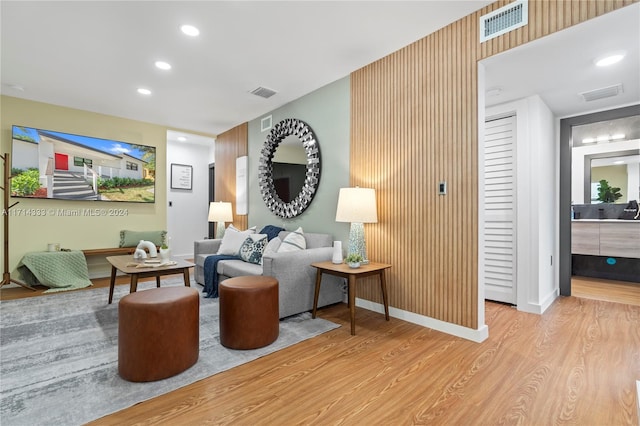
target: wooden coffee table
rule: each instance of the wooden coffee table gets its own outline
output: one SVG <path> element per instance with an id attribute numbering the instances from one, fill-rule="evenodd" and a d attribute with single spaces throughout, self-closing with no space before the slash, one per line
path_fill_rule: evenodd
<path id="1" fill-rule="evenodd" d="M 159 289 L 160 285 L 160 276 L 178 274 L 183 273 L 185 286 L 190 286 L 189 269 L 195 266 L 194 264 L 180 259 L 171 259 L 177 264 L 164 266 L 154 266 L 139 268 L 135 266 L 130 266 L 134 263 L 139 264 L 144 264 L 143 260 L 134 260 L 132 255 L 125 255 L 121 256 L 110 256 L 106 257 L 107 261 L 112 265 L 111 273 L 109 297 L 108 303 L 111 304 L 115 285 L 116 271 L 120 271 L 130 276 L 130 293 L 136 292 L 139 278 L 156 277 L 156 284 Z"/>
<path id="2" fill-rule="evenodd" d="M 324 273 L 330 274 L 348 279 L 348 305 L 350 309 L 351 331 L 351 335 L 355 335 L 355 309 L 356 279 L 374 275 L 379 276 L 385 312 L 385 319 L 389 322 L 389 314 L 388 301 L 385 276 L 384 273 L 386 269 L 391 268 L 390 264 L 371 262 L 354 269 L 345 264 L 334 264 L 329 261 L 312 263 L 311 266 L 317 268 L 316 280 L 312 318 L 316 317 L 317 306 L 322 275 Z"/>

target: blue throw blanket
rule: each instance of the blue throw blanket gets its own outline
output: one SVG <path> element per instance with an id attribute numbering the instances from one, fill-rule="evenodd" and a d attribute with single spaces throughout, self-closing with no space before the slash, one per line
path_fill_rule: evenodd
<path id="1" fill-rule="evenodd" d="M 219 260 L 240 259 L 240 257 L 231 255 L 210 255 L 205 259 L 204 266 L 204 274 L 205 284 L 203 292 L 205 293 L 205 298 L 218 298 L 218 289 L 219 279 L 217 271 L 217 264 Z"/>

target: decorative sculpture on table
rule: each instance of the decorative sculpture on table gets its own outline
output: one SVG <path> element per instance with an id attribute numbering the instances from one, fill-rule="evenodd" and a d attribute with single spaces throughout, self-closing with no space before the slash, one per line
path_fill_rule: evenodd
<path id="1" fill-rule="evenodd" d="M 141 240 L 135 250 L 134 255 L 134 259 L 143 259 L 147 258 L 147 253 L 144 249 L 148 250 L 149 254 L 148 256 L 153 258 L 157 257 L 157 249 L 154 243 L 149 241 Z"/>

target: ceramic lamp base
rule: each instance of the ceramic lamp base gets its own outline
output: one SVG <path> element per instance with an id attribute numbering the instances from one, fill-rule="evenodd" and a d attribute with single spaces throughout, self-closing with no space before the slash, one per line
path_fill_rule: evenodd
<path id="1" fill-rule="evenodd" d="M 222 239 L 224 235 L 225 229 L 225 222 L 217 222 L 216 225 L 216 231 L 215 238 L 218 239 Z"/>
<path id="2" fill-rule="evenodd" d="M 360 223 L 352 222 L 351 224 L 349 236 L 349 247 L 348 254 L 354 253 L 358 254 L 362 257 L 363 261 L 360 262 L 360 264 L 368 264 L 369 262 L 366 251 L 366 245 L 364 233 L 364 224 Z"/>

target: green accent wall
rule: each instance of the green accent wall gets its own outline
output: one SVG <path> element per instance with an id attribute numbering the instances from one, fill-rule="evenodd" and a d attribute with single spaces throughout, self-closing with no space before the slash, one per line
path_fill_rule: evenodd
<path id="1" fill-rule="evenodd" d="M 249 226 L 263 226 L 269 224 L 280 226 L 290 230 L 302 227 L 305 232 L 319 232 L 332 234 L 335 240 L 343 240 L 343 248 L 347 245 L 349 224 L 335 222 L 335 217 L 339 188 L 349 186 L 350 106 L 350 77 L 345 77 L 249 122 L 248 136 L 249 178 Z M 258 184 L 258 167 L 261 149 L 269 131 L 261 132 L 261 120 L 270 115 L 274 126 L 283 119 L 292 118 L 303 120 L 312 128 L 318 140 L 321 156 L 321 175 L 318 190 L 310 206 L 298 217 L 291 219 L 283 219 L 272 213 L 266 206 L 262 198 Z"/>

